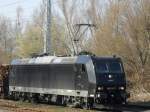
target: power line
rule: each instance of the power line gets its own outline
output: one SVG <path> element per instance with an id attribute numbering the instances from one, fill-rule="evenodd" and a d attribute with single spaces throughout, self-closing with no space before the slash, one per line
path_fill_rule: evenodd
<path id="1" fill-rule="evenodd" d="M 21 22 L 27 22 L 34 21 L 32 19 L 22 19 Z M 17 20 L 17 19 L 13 19 L 9 21 L 16 22 Z"/>
<path id="2" fill-rule="evenodd" d="M 27 1 L 28 0 L 17 0 L 17 1 L 6 4 L 2 5 L 0 5 L 1 8 L 6 7 L 7 7 L 18 4 L 19 3 Z M 56 2 L 52 2 L 52 4 L 57 4 L 58 2 L 57 0 Z"/>
<path id="3" fill-rule="evenodd" d="M 21 2 L 25 2 L 25 0 L 24 1 L 20 0 L 22 1 L 16 1 L 8 4 L 2 5 L 0 6 L 1 8 L 5 7 L 9 7 L 10 6 L 15 5 Z"/>

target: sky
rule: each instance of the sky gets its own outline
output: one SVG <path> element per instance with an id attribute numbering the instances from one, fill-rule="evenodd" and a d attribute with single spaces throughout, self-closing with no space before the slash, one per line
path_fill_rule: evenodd
<path id="1" fill-rule="evenodd" d="M 0 0 L 0 16 L 5 16 L 9 17 L 12 21 L 16 19 L 16 10 L 18 7 L 22 7 L 23 9 L 23 18 L 27 19 L 28 20 L 30 19 L 33 13 L 34 9 L 38 8 L 42 0 Z"/>
<path id="2" fill-rule="evenodd" d="M 12 20 L 12 22 L 14 21 L 15 23 L 16 19 L 16 11 L 18 7 L 22 7 L 23 11 L 23 15 L 21 15 L 23 19 L 24 22 L 30 22 L 32 18 L 33 12 L 33 11 L 39 7 L 41 2 L 43 1 L 41 0 L 0 0 L 0 16 L 6 16 Z M 59 14 L 61 13 L 57 11 L 59 11 L 58 8 L 57 4 L 59 0 L 51 0 L 52 2 L 52 9 L 53 11 L 51 12 L 55 12 L 55 14 L 59 13 Z"/>

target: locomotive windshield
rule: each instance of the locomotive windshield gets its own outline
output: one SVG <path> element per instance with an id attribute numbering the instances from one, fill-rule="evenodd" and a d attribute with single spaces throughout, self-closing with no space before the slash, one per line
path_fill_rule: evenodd
<path id="1" fill-rule="evenodd" d="M 108 67 L 106 63 L 97 63 L 96 66 L 96 72 L 101 73 L 109 72 L 108 71 Z"/>
<path id="2" fill-rule="evenodd" d="M 121 73 L 122 72 L 122 68 L 120 63 L 118 62 L 111 62 L 113 63 L 109 63 L 109 71 L 112 73 L 117 73 L 115 72 L 119 73 L 117 72 Z"/>
<path id="3" fill-rule="evenodd" d="M 109 73 L 107 72 L 112 73 L 121 73 L 122 71 L 122 67 L 120 62 L 96 62 L 95 64 L 95 68 L 97 73 Z"/>

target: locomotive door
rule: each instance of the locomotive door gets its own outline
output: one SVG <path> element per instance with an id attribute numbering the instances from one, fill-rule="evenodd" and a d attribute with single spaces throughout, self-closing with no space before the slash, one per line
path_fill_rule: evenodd
<path id="1" fill-rule="evenodd" d="M 81 64 L 77 64 L 76 66 L 75 64 L 75 88 L 77 95 L 80 95 L 82 90 L 84 89 L 84 82 L 85 78 L 84 80 L 85 76 L 84 78 L 85 74 L 85 65 Z"/>

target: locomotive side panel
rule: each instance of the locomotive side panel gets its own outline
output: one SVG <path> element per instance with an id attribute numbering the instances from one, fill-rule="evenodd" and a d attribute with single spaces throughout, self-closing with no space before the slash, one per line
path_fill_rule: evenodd
<path id="1" fill-rule="evenodd" d="M 88 88 L 88 83 L 87 74 L 85 73 L 80 72 L 80 65 L 70 64 L 51 64 L 47 65 L 16 65 L 12 66 L 12 69 L 10 75 L 10 87 L 9 85 L 10 91 L 24 92 L 39 93 L 48 94 L 67 95 L 75 96 L 76 95 L 83 96 L 87 96 L 88 92 L 87 90 Z M 76 82 L 76 77 L 81 74 L 82 75 L 81 80 L 83 80 L 84 83 L 81 84 Z M 81 86 L 81 88 L 76 88 L 79 86 Z"/>

